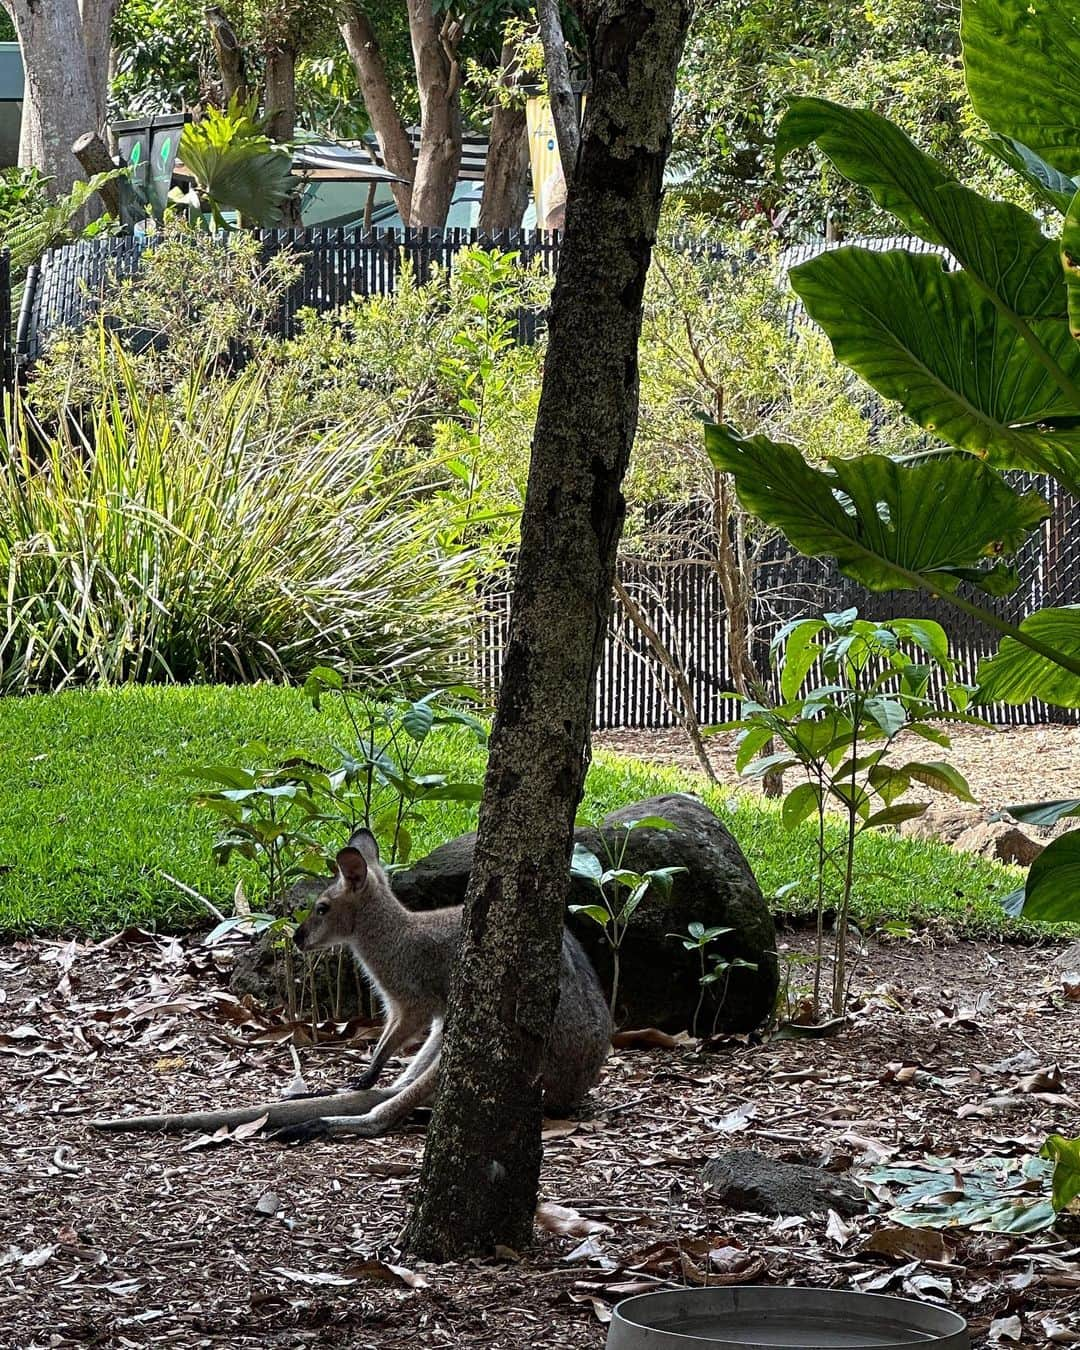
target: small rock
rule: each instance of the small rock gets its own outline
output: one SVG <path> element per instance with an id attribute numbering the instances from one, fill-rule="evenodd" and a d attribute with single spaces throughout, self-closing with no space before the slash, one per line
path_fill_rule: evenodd
<path id="1" fill-rule="evenodd" d="M 824 1214 L 831 1210 L 841 1215 L 850 1216 L 865 1212 L 866 1202 L 861 1187 L 844 1175 L 833 1174 L 811 1165 L 783 1163 L 752 1150 L 732 1150 L 722 1154 L 706 1165 L 703 1174 L 711 1197 L 728 1208 L 775 1216 Z"/>

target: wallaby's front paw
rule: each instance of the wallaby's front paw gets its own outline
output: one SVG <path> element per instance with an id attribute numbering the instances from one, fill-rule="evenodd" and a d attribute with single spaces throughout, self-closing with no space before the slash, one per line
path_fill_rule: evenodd
<path id="1" fill-rule="evenodd" d="M 379 1068 L 375 1067 L 369 1067 L 357 1078 L 350 1081 L 348 1085 L 350 1090 L 367 1090 L 372 1088 L 377 1081 L 380 1074 Z"/>
<path id="2" fill-rule="evenodd" d="M 269 1138 L 282 1144 L 303 1144 L 317 1140 L 328 1139 L 331 1135 L 327 1119 L 323 1117 L 299 1122 L 279 1128 L 270 1134 Z"/>

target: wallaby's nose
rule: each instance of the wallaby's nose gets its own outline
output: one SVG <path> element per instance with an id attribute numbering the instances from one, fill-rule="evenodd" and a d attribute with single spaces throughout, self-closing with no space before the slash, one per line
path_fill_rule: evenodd
<path id="1" fill-rule="evenodd" d="M 306 923 L 302 923 L 293 931 L 293 941 L 296 948 L 302 951 L 304 949 L 306 940 Z"/>

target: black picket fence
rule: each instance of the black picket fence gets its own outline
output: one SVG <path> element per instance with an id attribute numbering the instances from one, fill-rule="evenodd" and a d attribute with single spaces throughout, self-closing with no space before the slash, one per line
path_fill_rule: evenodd
<path id="1" fill-rule="evenodd" d="M 778 699 L 778 681 L 769 661 L 768 640 L 787 620 L 856 608 L 863 617 L 881 621 L 902 617 L 934 619 L 947 631 L 958 680 L 974 685 L 980 661 L 996 652 L 1000 636 L 987 625 L 945 601 L 914 591 L 872 593 L 842 576 L 833 562 L 793 554 L 783 537 L 776 537 L 766 550 L 758 577 L 760 636 L 753 653 L 761 683 Z M 626 559 L 620 561 L 620 580 L 686 674 L 693 695 L 695 716 L 704 724 L 725 721 L 737 714 L 724 603 L 715 571 L 708 564 L 689 560 L 654 562 Z M 1039 491 L 1050 503 L 1051 515 L 1017 555 L 1020 585 L 1011 596 L 993 600 L 965 588 L 962 592 L 1015 624 L 1037 608 L 1080 603 L 1080 502 L 1045 479 L 1011 473 L 1008 478 L 1018 489 Z M 609 635 L 599 669 L 594 717 L 596 728 L 660 728 L 678 725 L 681 706 L 674 679 L 655 658 L 645 638 L 616 599 Z M 510 595 L 502 593 L 488 597 L 475 657 L 475 679 L 490 693 L 497 689 L 508 632 Z M 987 720 L 1002 725 L 1078 722 L 1080 714 L 1034 701 L 1018 706 L 999 704 L 977 710 Z"/>
<path id="2" fill-rule="evenodd" d="M 475 245 L 517 253 L 523 266 L 536 263 L 553 274 L 558 264 L 560 236 L 532 231 L 481 232 L 475 229 L 358 231 L 337 228 L 323 229 L 254 231 L 267 257 L 287 249 L 295 253 L 301 269 L 269 326 L 272 334 L 289 338 L 297 332 L 297 313 L 306 308 L 326 313 L 356 296 L 392 293 L 406 268 L 421 282 L 429 278 L 436 267 L 451 269 L 462 248 Z M 113 279 L 135 273 L 147 248 L 153 247 L 154 236 L 128 235 L 81 241 L 49 251 L 27 279 L 27 294 L 21 310 L 16 341 L 19 362 L 31 363 L 41 355 L 52 333 L 78 327 L 92 311 L 96 297 Z M 533 341 L 540 317 L 535 310 L 523 309 L 518 317 L 518 340 Z"/>
<path id="3" fill-rule="evenodd" d="M 538 261 L 550 273 L 557 269 L 560 237 L 536 232 L 314 230 L 258 232 L 266 256 L 286 248 L 297 252 L 302 267 L 270 329 L 283 337 L 295 334 L 300 309 L 329 310 L 359 295 L 391 293 L 406 266 L 422 281 L 437 267 L 452 268 L 462 247 L 478 245 L 516 252 L 524 265 Z M 733 715 L 727 627 L 717 579 L 706 565 L 672 559 L 662 563 L 623 562 L 623 584 L 643 598 L 649 619 L 688 674 L 698 718 L 707 724 Z M 9 388 L 20 367 L 39 357 L 50 334 L 83 322 L 108 279 L 133 273 L 150 241 L 144 236 L 114 236 L 72 244 L 49 252 L 27 276 L 13 348 L 10 279 L 5 256 L 0 254 L 0 354 L 4 382 Z M 831 563 L 793 556 L 784 540 L 778 539 L 761 575 L 761 590 L 768 593 L 768 631 L 789 618 L 855 606 L 867 617 L 882 619 L 904 616 L 937 618 L 948 631 L 961 678 L 973 683 L 979 661 L 996 649 L 997 637 L 988 626 L 945 603 L 911 592 L 872 595 L 843 578 Z M 1051 500 L 1051 516 L 1017 558 L 1022 583 L 1013 596 L 990 604 L 1014 623 L 1038 607 L 1080 602 L 1080 504 L 1044 480 L 1011 474 L 1016 486 L 1033 487 Z M 678 723 L 678 702 L 672 678 L 649 656 L 646 642 L 618 605 L 599 675 L 596 708 L 597 727 L 662 727 Z M 490 689 L 497 685 L 506 637 L 509 596 L 490 597 L 475 660 L 477 681 Z M 1019 708 L 1000 706 L 990 711 L 994 720 L 1009 724 L 1078 720 L 1075 715 L 1034 702 Z M 530 342 L 544 316 L 524 309 L 519 316 L 519 339 Z M 754 652 L 762 683 L 772 686 L 767 647 Z M 684 241 L 688 250 L 718 257 L 722 251 L 705 241 Z M 817 244 L 793 251 L 786 260 L 789 266 L 818 250 Z M 882 244 L 926 249 L 920 240 L 895 239 Z"/>

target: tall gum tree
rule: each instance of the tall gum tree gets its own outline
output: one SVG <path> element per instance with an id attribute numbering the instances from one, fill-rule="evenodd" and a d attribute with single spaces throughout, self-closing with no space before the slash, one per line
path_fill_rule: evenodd
<path id="1" fill-rule="evenodd" d="M 78 138 L 89 132 L 100 132 L 104 120 L 108 71 L 109 32 L 116 6 L 115 0 L 16 0 L 3 0 L 3 5 L 12 20 L 20 46 L 26 84 L 20 145 L 20 164 L 34 167 L 54 180 L 49 189 L 58 195 L 68 192 L 75 181 L 84 175 L 70 147 Z"/>
<path id="2" fill-rule="evenodd" d="M 489 1252 L 498 1244 L 518 1249 L 531 1240 L 541 1160 L 541 1053 L 554 1011 L 574 821 L 588 762 L 595 679 L 609 614 L 617 548 L 626 509 L 621 488 L 636 428 L 638 393 L 637 357 L 644 287 L 656 232 L 670 135 L 675 76 L 690 17 L 690 0 L 580 0 L 579 11 L 588 42 L 592 89 L 568 200 L 566 231 L 549 320 L 549 344 L 523 516 L 509 639 L 492 736 L 458 964 L 453 981 L 440 1085 L 428 1134 L 417 1200 L 404 1237 L 409 1250 L 427 1259 L 448 1260 Z"/>

